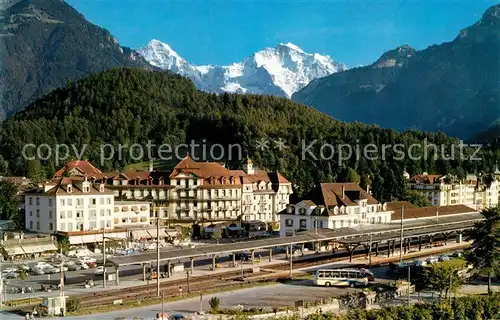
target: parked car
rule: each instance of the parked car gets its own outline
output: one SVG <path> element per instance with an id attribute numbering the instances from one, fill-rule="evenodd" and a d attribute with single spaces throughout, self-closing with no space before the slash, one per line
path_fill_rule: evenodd
<path id="1" fill-rule="evenodd" d="M 425 260 L 429 263 L 435 263 L 439 262 L 439 258 L 435 257 L 436 256 L 432 256 L 430 257 L 429 257 Z"/>
<path id="2" fill-rule="evenodd" d="M 240 252 L 236 254 L 236 258 L 237 260 L 250 261 L 251 259 L 251 254 L 244 252 Z"/>
<path id="3" fill-rule="evenodd" d="M 42 268 L 41 268 L 37 266 L 36 266 L 32 268 L 31 271 L 34 275 L 41 275 L 45 274 L 45 273 Z"/>
<path id="4" fill-rule="evenodd" d="M 450 257 L 446 255 L 442 255 L 439 257 L 439 261 L 441 262 L 445 261 L 449 261 L 450 259 Z"/>
<path id="5" fill-rule="evenodd" d="M 2 270 L 2 274 L 6 274 L 8 273 L 15 272 L 18 270 L 15 268 L 7 268 Z"/>
<path id="6" fill-rule="evenodd" d="M 363 269 L 360 269 L 361 272 L 363 276 L 365 276 L 368 280 L 369 281 L 375 281 L 375 278 L 373 272 L 371 270 L 362 268 Z"/>
<path id="7" fill-rule="evenodd" d="M 167 319 L 172 320 L 183 320 L 187 319 L 184 315 L 180 314 L 175 314 L 171 316 Z"/>
<path id="8" fill-rule="evenodd" d="M 4 276 L 5 278 L 10 279 L 16 279 L 19 275 L 19 273 L 15 271 L 13 271 L 6 273 Z"/>
<path id="9" fill-rule="evenodd" d="M 58 272 L 60 270 L 50 265 L 47 266 L 43 267 L 43 269 L 42 269 L 45 274 L 54 274 Z"/>
<path id="10" fill-rule="evenodd" d="M 83 269 L 89 269 L 89 268 L 88 264 L 81 260 L 77 260 L 75 263 L 75 265 L 82 267 L 80 268 Z"/>
<path id="11" fill-rule="evenodd" d="M 104 268 L 104 266 L 99 266 L 95 272 L 93 273 L 96 275 L 104 275 L 105 269 L 107 273 L 107 269 Z"/>
<path id="12" fill-rule="evenodd" d="M 94 263 L 98 261 L 94 258 L 93 258 L 86 256 L 87 257 L 82 257 L 80 260 L 86 263 Z"/>

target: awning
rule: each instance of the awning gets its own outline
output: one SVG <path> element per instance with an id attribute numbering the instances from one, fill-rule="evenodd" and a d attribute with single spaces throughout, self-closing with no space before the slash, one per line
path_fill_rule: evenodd
<path id="1" fill-rule="evenodd" d="M 22 248 L 26 254 L 36 253 L 52 251 L 57 251 L 57 246 L 53 243 L 45 243 L 41 244 L 37 243 L 33 243 L 28 245 L 24 244 L 23 243 Z"/>
<path id="2" fill-rule="evenodd" d="M 9 256 L 21 255 L 25 253 L 21 247 L 20 245 L 16 246 L 3 246 L 3 248 Z"/>
<path id="3" fill-rule="evenodd" d="M 15 245 L 11 244 L 3 247 L 6 252 L 9 256 L 13 256 L 26 254 L 39 253 L 51 251 L 57 251 L 57 246 L 54 244 L 56 243 L 48 242 L 41 243 L 35 242 L 31 243 L 19 243 Z"/>

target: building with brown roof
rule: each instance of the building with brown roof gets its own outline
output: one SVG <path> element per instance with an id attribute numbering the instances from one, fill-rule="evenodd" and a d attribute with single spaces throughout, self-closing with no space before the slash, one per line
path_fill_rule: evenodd
<path id="1" fill-rule="evenodd" d="M 390 223 L 393 211 L 387 209 L 387 205 L 381 203 L 377 200 L 368 192 L 361 188 L 358 184 L 352 183 L 321 183 L 305 196 L 296 204 L 290 205 L 279 213 L 280 217 L 280 236 L 287 236 L 294 235 L 297 231 L 310 230 L 316 228 L 324 228 L 335 229 L 345 227 L 352 227 L 363 224 Z"/>
<path id="2" fill-rule="evenodd" d="M 107 189 L 111 190 L 118 200 L 148 201 L 154 203 L 154 208 L 151 212 L 152 217 L 160 216 L 167 219 L 191 221 L 202 220 L 233 220 L 238 219 L 249 220 L 278 221 L 277 213 L 287 206 L 292 190 L 291 183 L 278 172 L 271 172 L 255 169 L 252 162 L 249 158 L 243 166 L 243 170 L 232 170 L 225 168 L 222 163 L 196 161 L 188 154 L 169 172 L 155 172 L 151 166 L 148 171 L 102 172 L 88 163 L 82 161 L 69 164 L 59 171 L 54 178 L 69 172 L 72 179 L 82 179 L 86 177 L 93 183 L 105 183 Z"/>
<path id="3" fill-rule="evenodd" d="M 468 175 L 464 178 L 460 179 L 455 176 L 449 175 L 431 175 L 425 173 L 414 176 L 409 179 L 409 188 L 418 192 L 428 199 L 429 203 L 434 206 L 466 205 L 472 207 L 477 210 L 481 210 L 483 208 L 496 206 L 499 202 L 499 190 L 500 186 L 499 182 L 495 179 L 488 183 L 483 179 L 474 175 Z"/>
<path id="4" fill-rule="evenodd" d="M 288 205 L 292 190 L 291 183 L 277 172 L 270 172 L 255 169 L 251 160 L 247 160 L 242 170 L 229 170 L 221 164 L 214 162 L 196 162 L 188 154 L 174 169 L 170 176 L 171 196 L 173 207 L 173 213 L 180 219 L 234 220 L 239 218 L 246 220 L 277 221 L 277 213 Z"/>

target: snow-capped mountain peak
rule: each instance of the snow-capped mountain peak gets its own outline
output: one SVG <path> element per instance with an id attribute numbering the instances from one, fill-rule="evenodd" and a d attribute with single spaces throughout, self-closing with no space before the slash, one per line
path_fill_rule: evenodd
<path id="1" fill-rule="evenodd" d="M 347 70 L 344 64 L 333 61 L 329 56 L 316 53 L 311 54 L 305 52 L 299 47 L 291 43 L 281 43 L 275 47 L 267 48 L 257 52 L 240 62 L 227 66 L 198 66 L 190 64 L 172 49 L 169 45 L 158 40 L 152 40 L 146 47 L 137 50 L 146 60 L 156 67 L 178 73 L 191 79 L 200 90 L 211 92 L 231 92 L 265 94 L 284 96 L 290 98 L 293 93 L 304 87 L 312 80 L 329 75 L 336 72 Z"/>
<path id="2" fill-rule="evenodd" d="M 296 45 L 292 43 L 288 42 L 289 43 L 280 43 L 280 46 L 287 47 L 293 50 L 297 51 L 301 53 L 305 53 L 301 48 Z"/>

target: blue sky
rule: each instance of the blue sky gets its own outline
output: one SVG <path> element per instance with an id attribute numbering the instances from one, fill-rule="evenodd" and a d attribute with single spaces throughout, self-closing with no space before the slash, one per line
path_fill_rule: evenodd
<path id="1" fill-rule="evenodd" d="M 66 0 L 90 21 L 109 30 L 123 45 L 135 48 L 146 45 L 153 38 L 166 42 L 189 62 L 197 64 L 227 64 L 238 61 L 263 48 L 273 46 L 281 42 L 292 42 L 307 52 L 316 52 L 329 55 L 336 60 L 346 63 L 350 67 L 372 63 L 384 52 L 405 43 L 420 50 L 430 45 L 453 40 L 460 30 L 476 22 L 488 7 L 499 2 L 491 0 L 371 0 L 364 1 L 354 0 L 281 0 L 255 1 L 211 0 Z"/>

